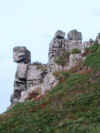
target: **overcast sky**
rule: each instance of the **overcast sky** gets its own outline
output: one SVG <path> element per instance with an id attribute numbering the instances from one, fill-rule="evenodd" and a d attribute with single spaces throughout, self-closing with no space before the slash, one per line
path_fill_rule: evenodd
<path id="1" fill-rule="evenodd" d="M 77 29 L 83 33 L 83 38 L 84 40 L 88 40 L 89 38 L 93 38 L 93 40 L 100 31 L 100 0 L 0 0 L 0 112 L 2 112 L 6 110 L 10 103 L 10 95 L 12 94 L 13 90 L 13 85 L 16 68 L 16 63 L 13 62 L 12 53 L 13 55 L 12 50 L 14 46 L 26 46 L 32 53 L 32 61 L 42 61 L 40 62 L 46 63 L 48 59 L 48 51 L 49 43 L 51 40 L 55 32 L 59 29 L 63 30 L 67 33 L 69 31 L 73 29 Z"/>

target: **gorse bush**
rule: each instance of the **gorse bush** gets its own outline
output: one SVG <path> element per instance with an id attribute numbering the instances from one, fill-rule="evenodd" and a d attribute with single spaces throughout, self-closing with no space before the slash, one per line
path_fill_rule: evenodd
<path id="1" fill-rule="evenodd" d="M 64 71 L 57 71 L 52 74 L 56 77 L 57 80 L 61 81 L 67 79 L 70 75 L 68 72 Z"/>
<path id="2" fill-rule="evenodd" d="M 92 46 L 88 49 L 89 51 L 88 57 L 87 55 L 85 62 L 84 63 L 84 65 L 86 65 L 98 71 L 99 69 L 100 71 L 100 45 L 96 44 Z"/>
<path id="3" fill-rule="evenodd" d="M 55 63 L 62 66 L 66 66 L 65 65 L 67 61 L 67 59 L 63 56 L 59 56 L 55 58 Z"/>

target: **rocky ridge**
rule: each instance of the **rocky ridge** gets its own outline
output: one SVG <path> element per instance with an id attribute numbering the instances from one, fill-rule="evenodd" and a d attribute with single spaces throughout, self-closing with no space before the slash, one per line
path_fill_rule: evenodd
<path id="1" fill-rule="evenodd" d="M 55 86 L 57 85 L 58 81 L 54 75 L 54 72 L 61 71 L 67 71 L 69 70 L 80 62 L 84 60 L 84 57 L 82 56 L 84 53 L 85 48 L 90 46 L 94 43 L 91 40 L 87 42 L 82 42 L 82 33 L 77 31 L 78 30 L 73 30 L 69 32 L 67 38 L 65 36 L 65 32 L 59 30 L 59 31 L 56 32 L 52 40 L 49 45 L 48 62 L 47 64 L 43 64 L 38 62 L 31 63 L 31 54 L 29 50 L 25 47 L 15 47 L 13 50 L 13 58 L 15 63 L 16 61 L 17 65 L 17 69 L 15 77 L 14 86 L 14 91 L 11 97 L 11 103 L 14 104 L 18 102 L 23 102 L 29 98 L 29 94 L 32 94 L 34 98 L 38 97 L 45 94 L 47 92 L 46 91 L 50 90 Z M 100 39 L 99 34 L 96 40 L 100 43 Z"/>

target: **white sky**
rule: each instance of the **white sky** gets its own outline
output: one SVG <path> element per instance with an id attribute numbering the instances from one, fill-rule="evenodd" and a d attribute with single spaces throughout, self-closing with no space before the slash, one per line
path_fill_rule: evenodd
<path id="1" fill-rule="evenodd" d="M 63 30 L 67 33 L 69 31 L 73 29 L 77 29 L 83 33 L 83 36 L 84 40 L 88 40 L 90 38 L 95 38 L 96 34 L 100 32 L 100 0 L 0 0 L 0 54 L 0 112 L 1 112 L 5 111 L 7 107 L 10 103 L 10 96 L 13 91 L 13 87 L 14 77 L 16 69 L 16 65 L 13 61 L 12 56 L 12 50 L 14 46 L 26 46 L 32 53 L 32 61 L 40 61 L 46 63 L 48 59 L 48 51 L 49 43 L 51 40 L 55 32 L 59 29 Z"/>

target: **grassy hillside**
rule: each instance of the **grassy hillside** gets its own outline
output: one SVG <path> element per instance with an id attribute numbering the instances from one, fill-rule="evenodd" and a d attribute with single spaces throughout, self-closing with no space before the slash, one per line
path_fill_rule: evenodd
<path id="1" fill-rule="evenodd" d="M 91 48 L 86 49 L 86 54 L 87 56 L 83 64 L 77 66 L 68 72 L 59 72 L 55 74 L 58 74 L 57 79 L 59 76 L 59 83 L 52 91 L 48 93 L 42 98 L 38 99 L 35 101 L 28 101 L 24 103 L 17 104 L 10 110 L 2 115 L 0 115 L 0 133 L 100 133 L 100 47 L 98 44 L 94 44 L 96 45 L 89 47 Z"/>

